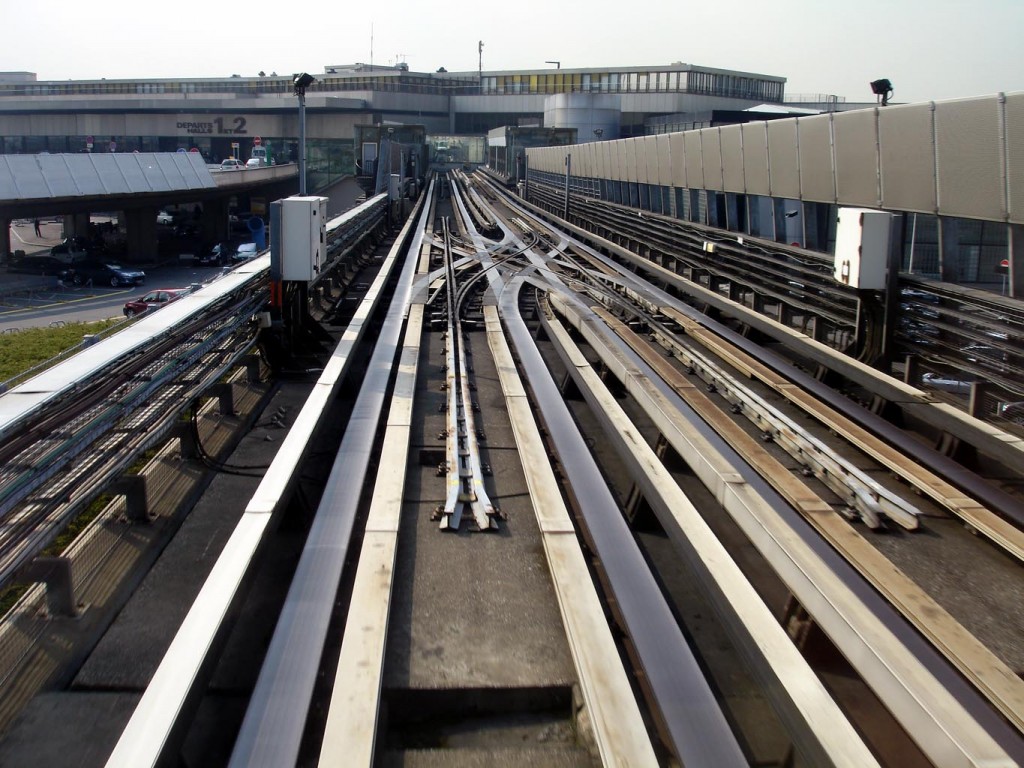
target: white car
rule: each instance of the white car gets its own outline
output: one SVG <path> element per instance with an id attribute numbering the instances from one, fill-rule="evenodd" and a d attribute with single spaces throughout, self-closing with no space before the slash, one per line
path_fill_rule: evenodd
<path id="1" fill-rule="evenodd" d="M 172 225 L 174 222 L 174 216 L 170 213 L 166 211 L 160 211 L 157 215 L 156 219 L 158 224 L 167 225 Z"/>
<path id="2" fill-rule="evenodd" d="M 254 258 L 259 254 L 255 243 L 243 243 L 238 246 L 236 253 L 232 255 L 232 259 L 233 263 L 240 263 L 248 261 Z"/>
<path id="3" fill-rule="evenodd" d="M 233 158 L 229 158 L 222 161 L 220 166 L 222 170 L 234 170 L 243 169 L 244 166 L 240 160 Z"/>
<path id="4" fill-rule="evenodd" d="M 929 372 L 922 375 L 922 382 L 929 387 L 956 394 L 969 394 L 971 390 L 971 382 L 937 373 L 933 373 Z"/>
<path id="5" fill-rule="evenodd" d="M 260 158 L 256 157 L 251 157 L 246 163 L 246 168 L 257 168 L 265 166 L 265 161 Z"/>

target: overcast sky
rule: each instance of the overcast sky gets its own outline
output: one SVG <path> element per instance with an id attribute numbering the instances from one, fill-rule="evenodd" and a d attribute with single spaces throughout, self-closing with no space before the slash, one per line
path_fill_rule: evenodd
<path id="1" fill-rule="evenodd" d="M 478 66 L 478 41 L 483 41 L 483 70 L 554 67 L 544 62 L 557 59 L 565 69 L 686 63 L 786 77 L 786 94 L 834 93 L 851 101 L 874 101 L 867 83 L 886 76 L 894 85 L 896 102 L 937 100 L 1024 90 L 1024 0 L 729 0 L 649 0 L 642 2 L 527 0 L 455 4 L 399 0 L 380 2 L 305 1 L 297 3 L 250 2 L 226 4 L 161 4 L 119 0 L 90 3 L 65 0 L 0 0 L 4 32 L 0 55 L 0 71 L 31 71 L 41 80 L 252 76 L 258 73 L 322 72 L 326 65 L 371 61 L 380 65 L 405 61 L 413 71 L 475 71 Z"/>

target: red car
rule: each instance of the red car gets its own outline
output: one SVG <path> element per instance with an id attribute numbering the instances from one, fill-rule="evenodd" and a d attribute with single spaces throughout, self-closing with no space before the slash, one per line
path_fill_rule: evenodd
<path id="1" fill-rule="evenodd" d="M 167 288 L 154 290 L 137 299 L 128 302 L 124 305 L 123 312 L 125 316 L 129 318 L 147 311 L 152 308 L 158 308 L 187 294 L 190 290 L 186 288 Z"/>

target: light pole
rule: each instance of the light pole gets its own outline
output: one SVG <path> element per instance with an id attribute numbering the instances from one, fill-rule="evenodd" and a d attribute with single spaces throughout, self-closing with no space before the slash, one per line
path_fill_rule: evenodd
<path id="1" fill-rule="evenodd" d="M 305 124 L 305 93 L 308 86 L 314 82 L 315 78 L 307 73 L 299 73 L 294 76 L 293 84 L 295 93 L 298 97 L 299 103 L 299 150 L 298 154 L 299 172 L 299 195 L 304 197 L 307 193 L 306 179 Z"/>

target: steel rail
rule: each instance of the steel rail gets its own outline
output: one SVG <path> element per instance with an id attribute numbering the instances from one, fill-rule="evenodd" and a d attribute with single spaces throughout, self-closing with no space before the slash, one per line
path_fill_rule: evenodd
<path id="1" fill-rule="evenodd" d="M 747 766 L 747 761 L 717 701 L 661 593 L 616 504 L 538 350 L 530 332 L 518 312 L 519 277 L 499 297 L 499 310 L 526 376 L 542 420 L 569 482 L 589 537 L 601 563 L 624 628 L 634 646 L 657 710 L 662 719 L 670 746 L 685 766 Z"/>
<path id="2" fill-rule="evenodd" d="M 646 499 L 703 586 L 729 634 L 780 713 L 801 754 L 814 765 L 859 766 L 878 765 L 874 757 L 732 558 L 622 409 L 560 323 L 543 313 L 540 318 L 565 366 L 618 453 L 641 488 Z"/>
<path id="3" fill-rule="evenodd" d="M 401 340 L 401 333 L 409 307 L 413 280 L 431 209 L 432 188 L 421 199 L 408 222 L 418 222 L 399 274 L 397 285 L 374 345 L 373 352 L 294 575 L 229 761 L 229 767 L 264 766 L 271 768 L 295 764 L 321 663 L 321 656 L 333 610 L 340 577 L 348 552 L 360 497 L 354 490 L 363 486 Z"/>
<path id="4" fill-rule="evenodd" d="M 827 292 L 816 286 L 815 303 L 801 296 L 794 295 L 790 283 L 798 283 L 801 291 L 809 285 L 826 282 L 824 268 L 809 269 L 799 264 L 779 260 L 795 258 L 790 254 L 776 254 L 761 246 L 755 251 L 746 246 L 758 239 L 741 235 L 742 249 L 738 249 L 736 237 L 722 237 L 719 231 L 692 232 L 677 221 L 652 212 L 607 207 L 610 217 L 599 222 L 586 214 L 597 206 L 590 204 L 573 207 L 572 214 L 604 229 L 612 230 L 654 251 L 680 261 L 687 269 L 705 273 L 723 281 L 741 284 L 754 293 L 783 302 L 792 307 L 819 315 L 836 325 L 852 327 L 856 322 L 855 299 L 832 290 Z M 534 187 L 534 192 L 555 210 L 559 210 L 560 196 Z M 758 278 L 771 280 L 770 284 L 750 282 L 751 262 L 756 262 Z M 691 239 L 684 245 L 694 250 L 692 254 L 680 249 L 680 236 Z M 713 252 L 707 253 L 705 243 L 713 244 Z"/>
<path id="5" fill-rule="evenodd" d="M 322 415 L 349 371 L 354 354 L 368 332 L 370 318 L 375 315 L 382 293 L 413 230 L 412 218 L 406 224 L 307 399 L 242 516 L 191 607 L 106 763 L 109 768 L 137 768 L 171 763 L 205 691 L 207 681 L 232 626 L 235 610 L 243 599 L 267 533 L 292 492 L 301 464 L 318 432 Z M 265 274 L 270 260 L 249 268 Z"/>
<path id="6" fill-rule="evenodd" d="M 541 534 L 562 619 L 593 734 L 603 765 L 621 767 L 656 765 L 656 757 L 598 594 L 577 539 L 576 530 L 562 496 L 522 379 L 518 371 L 502 327 L 496 306 L 486 306 L 484 310 L 488 344 L 494 359 L 534 511 Z"/>
<path id="7" fill-rule="evenodd" d="M 907 530 L 917 530 L 920 510 L 900 496 L 869 477 L 867 473 L 839 454 L 712 361 L 708 356 L 684 345 L 659 322 L 640 310 L 636 310 L 676 357 L 762 431 L 763 435 L 776 443 L 832 490 L 872 529 L 881 528 L 883 514 Z M 594 308 L 610 325 L 615 322 L 611 314 Z M 604 294 L 598 299 L 615 308 L 617 303 Z"/>
<path id="8" fill-rule="evenodd" d="M 378 737 L 384 662 L 405 478 L 409 457 L 424 305 L 414 302 L 411 307 L 402 345 L 398 369 L 356 571 L 319 754 L 319 765 L 329 768 L 344 765 L 373 766 Z"/>
<path id="9" fill-rule="evenodd" d="M 463 334 L 456 280 L 447 219 L 443 223 L 447 302 L 446 359 L 447 421 L 446 447 L 447 459 L 447 491 L 440 524 L 441 529 L 458 530 L 463 512 L 467 506 L 474 518 L 477 530 L 484 531 L 496 528 L 494 505 L 490 500 L 483 483 L 482 468 L 470 390 L 465 338 Z"/>
<path id="10" fill-rule="evenodd" d="M 623 310 L 637 316 L 662 338 L 676 356 L 711 387 L 736 407 L 741 413 L 846 501 L 850 508 L 856 510 L 870 528 L 880 528 L 883 513 L 903 527 L 912 530 L 918 527 L 917 508 L 870 478 L 865 473 L 838 454 L 711 361 L 707 356 L 684 346 L 659 322 L 642 308 L 614 289 L 623 287 L 620 281 L 613 281 L 610 288 L 605 280 L 612 271 L 602 262 L 597 262 L 599 274 L 593 274 L 574 257 L 563 254 L 566 264 L 576 270 L 584 290 L 609 309 Z M 601 314 L 607 323 L 615 322 L 610 314 Z"/>
<path id="11" fill-rule="evenodd" d="M 730 441 L 748 462 L 755 463 L 763 476 L 770 480 L 795 508 L 874 586 L 969 680 L 1020 730 L 1024 730 L 1024 684 L 1009 667 L 970 633 L 921 588 L 907 577 L 890 561 L 834 513 L 829 506 L 790 474 L 786 468 L 772 458 L 758 441 L 740 432 L 730 432 Z M 723 424 L 718 410 L 704 394 L 697 391 L 680 372 L 668 365 L 652 345 L 644 341 L 619 321 L 608 317 L 599 307 L 596 312 L 638 354 L 650 362 L 659 375 L 703 418 L 711 424 Z M 794 492 L 781 485 L 779 481 L 799 488 Z M 720 433 L 726 434 L 727 426 L 718 426 Z"/>
<path id="12" fill-rule="evenodd" d="M 833 371 L 877 396 L 899 407 L 923 422 L 952 435 L 1012 468 L 1020 466 L 1024 460 L 1024 440 L 971 417 L 953 406 L 936 402 L 929 394 L 877 371 L 789 328 L 778 324 L 737 303 L 723 297 L 607 240 L 559 219 L 560 225 L 577 237 L 588 239 L 632 265 L 705 304 L 735 318 L 811 361 Z M 916 456 L 934 473 L 1019 527 L 1024 529 L 1024 503 L 971 472 L 952 459 L 921 443 L 913 437 L 871 411 L 852 405 L 846 397 L 797 369 L 788 361 L 649 283 L 642 289 L 660 298 L 657 303 L 674 309 L 703 327 L 710 329 L 873 433 L 903 453 Z M 572 242 L 606 263 L 616 262 L 572 237 Z M 537 208 L 517 199 L 505 203 L 524 212 Z M 545 212 L 536 214 L 544 218 L 557 218 Z"/>
<path id="13" fill-rule="evenodd" d="M 939 763 L 1010 766 L 1024 754 L 1024 742 L 926 640 L 916 634 L 884 599 L 792 510 L 764 480 L 741 460 L 717 428 L 707 424 L 613 334 L 602 332 L 603 323 L 580 316 L 579 329 L 615 376 L 621 380 L 668 441 L 702 480 L 817 622 L 929 757 Z M 570 317 L 575 313 L 569 302 L 552 293 L 551 302 Z"/>
<path id="14" fill-rule="evenodd" d="M 162 439 L 174 421 L 200 391 L 214 382 L 225 368 L 217 363 L 223 354 L 215 351 L 243 331 L 236 323 L 225 326 L 209 325 L 214 330 L 198 345 L 188 332 L 184 344 L 172 339 L 125 364 L 127 369 L 98 383 L 95 395 L 85 388 L 81 401 L 67 401 L 64 409 L 46 419 L 54 424 L 43 439 L 36 438 L 42 425 L 24 435 L 18 455 L 7 459 L 4 474 L 4 523 L 0 538 L 0 584 L 8 579 L 48 545 L 69 519 L 115 477 L 133 463 L 137 454 Z M 187 386 L 178 383 L 187 368 L 194 381 Z"/>

